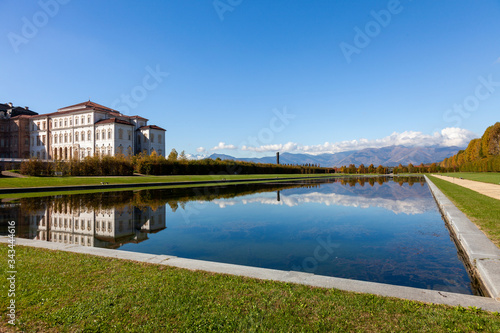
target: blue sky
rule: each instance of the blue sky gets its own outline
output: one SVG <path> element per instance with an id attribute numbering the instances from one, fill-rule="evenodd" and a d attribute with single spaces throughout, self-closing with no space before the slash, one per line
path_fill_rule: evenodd
<path id="1" fill-rule="evenodd" d="M 112 107 L 128 115 L 138 114 L 167 130 L 167 151 L 173 148 L 192 154 L 226 153 L 236 156 L 255 156 L 272 155 L 276 152 L 321 153 L 397 144 L 414 145 L 449 145 L 466 143 L 470 138 L 481 135 L 486 127 L 500 120 L 500 0 L 386 1 L 290 1 L 238 0 L 192 1 L 185 0 L 147 1 L 42 0 L 38 1 L 3 0 L 0 5 L 3 14 L 0 26 L 0 102 L 26 106 L 40 113 L 54 112 L 59 108 L 89 100 Z"/>

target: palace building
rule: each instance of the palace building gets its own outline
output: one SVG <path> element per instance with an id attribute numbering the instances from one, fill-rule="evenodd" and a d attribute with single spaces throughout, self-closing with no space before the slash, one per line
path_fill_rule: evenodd
<path id="1" fill-rule="evenodd" d="M 30 116 L 37 115 L 39 114 L 32 111 L 27 107 L 17 107 L 10 103 L 4 104 L 0 103 L 0 158 L 30 158 L 30 141 L 29 122 Z"/>
<path id="2" fill-rule="evenodd" d="M 80 159 L 90 156 L 114 156 L 122 154 L 126 156 L 130 156 L 141 152 L 148 154 L 155 152 L 159 155 L 165 156 L 165 146 L 166 142 L 165 135 L 166 130 L 155 125 L 148 125 L 148 119 L 138 116 L 126 116 L 117 111 L 90 101 L 85 102 L 62 108 L 53 113 L 29 116 L 30 146 L 30 157 L 44 159 Z"/>

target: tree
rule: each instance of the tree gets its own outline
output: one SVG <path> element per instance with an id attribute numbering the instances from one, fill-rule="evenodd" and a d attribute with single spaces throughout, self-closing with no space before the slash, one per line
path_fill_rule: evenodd
<path id="1" fill-rule="evenodd" d="M 187 161 L 187 157 L 184 150 L 183 150 L 179 156 L 178 159 L 181 161 Z"/>
<path id="2" fill-rule="evenodd" d="M 360 166 L 358 168 L 358 173 L 360 174 L 364 174 L 366 173 L 366 169 L 364 165 L 365 164 L 360 164 Z"/>
<path id="3" fill-rule="evenodd" d="M 385 170 L 383 166 L 381 165 L 379 165 L 376 170 L 376 173 L 379 174 L 385 174 Z"/>
<path id="4" fill-rule="evenodd" d="M 371 173 L 375 173 L 375 169 L 376 170 L 373 164 L 370 164 L 368 168 L 368 173 L 373 174 Z"/>
<path id="5" fill-rule="evenodd" d="M 174 149 L 172 149 L 172 150 L 168 156 L 168 160 L 171 161 L 177 161 L 178 155 L 177 151 Z"/>
<path id="6" fill-rule="evenodd" d="M 354 164 L 350 164 L 348 168 L 349 175 L 350 174 L 355 174 L 357 170 L 357 169 Z"/>

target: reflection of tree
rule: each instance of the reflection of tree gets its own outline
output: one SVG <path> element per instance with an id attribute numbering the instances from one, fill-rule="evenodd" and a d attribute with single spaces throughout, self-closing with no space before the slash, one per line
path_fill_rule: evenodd
<path id="1" fill-rule="evenodd" d="M 373 187 L 375 182 L 381 185 L 392 180 L 402 185 L 407 183 L 411 186 L 416 183 L 425 184 L 424 178 L 416 176 L 406 176 L 402 177 L 352 177 L 329 179 L 313 179 L 290 183 L 267 183 L 188 188 L 160 189 L 149 190 L 90 193 L 19 199 L 22 211 L 27 213 L 34 212 L 42 208 L 49 207 L 56 212 L 69 213 L 76 208 L 89 210 L 116 209 L 126 209 L 132 205 L 143 210 L 150 208 L 154 211 L 167 203 L 174 212 L 180 207 L 184 208 L 189 201 L 211 201 L 217 199 L 226 199 L 258 193 L 273 192 L 296 188 L 314 188 L 326 183 L 340 182 L 344 186 L 349 185 L 350 187 L 363 186 L 367 183 Z"/>
<path id="2" fill-rule="evenodd" d="M 245 195 L 264 192 L 273 192 L 293 188 L 310 188 L 318 186 L 319 182 L 316 180 L 307 180 L 296 183 L 270 183 L 237 185 L 190 188 L 160 189 L 148 190 L 74 194 L 66 195 L 18 199 L 23 212 L 30 213 L 50 207 L 54 212 L 69 213 L 74 209 L 88 210 L 119 209 L 126 209 L 132 205 L 142 210 L 149 208 L 155 211 L 160 207 L 168 204 L 174 212 L 179 206 L 184 208 L 186 204 L 191 201 L 210 201 L 223 198 L 232 198 Z M 321 180 L 321 183 L 330 183 L 334 180 Z"/>

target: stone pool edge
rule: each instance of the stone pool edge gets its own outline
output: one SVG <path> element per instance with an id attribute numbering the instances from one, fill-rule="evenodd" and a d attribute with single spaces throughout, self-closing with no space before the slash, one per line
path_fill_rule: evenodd
<path id="1" fill-rule="evenodd" d="M 77 245 L 54 243 L 43 241 L 15 238 L 16 245 L 86 254 L 110 258 L 122 259 L 193 270 L 199 270 L 222 274 L 228 274 L 253 278 L 306 285 L 315 287 L 330 288 L 353 292 L 374 294 L 379 296 L 392 297 L 428 303 L 456 306 L 475 307 L 488 311 L 500 312 L 500 303 L 492 298 L 461 294 L 441 291 L 422 289 L 371 282 L 324 276 L 301 272 L 277 270 L 247 266 L 181 258 L 173 256 L 148 254 L 101 248 L 94 248 Z M 0 243 L 7 243 L 10 239 L 6 236 L 0 236 Z"/>
<path id="2" fill-rule="evenodd" d="M 500 302 L 500 249 L 462 212 L 451 202 L 427 176 L 424 176 L 432 194 L 445 220 L 448 224 L 452 232 L 452 236 L 465 254 L 466 259 L 475 276 L 480 280 L 482 286 L 492 299 Z"/>

